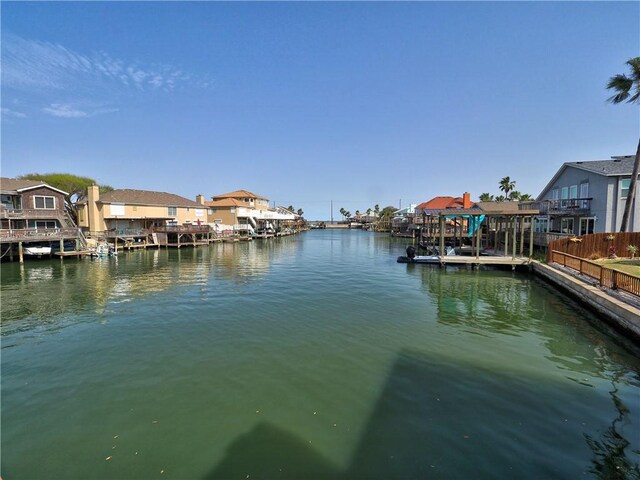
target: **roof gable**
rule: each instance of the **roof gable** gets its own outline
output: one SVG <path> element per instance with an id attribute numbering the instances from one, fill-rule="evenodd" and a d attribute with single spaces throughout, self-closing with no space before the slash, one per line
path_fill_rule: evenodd
<path id="1" fill-rule="evenodd" d="M 216 195 L 212 197 L 213 201 L 218 200 L 225 198 L 246 198 L 257 199 L 268 200 L 267 198 L 258 195 L 252 192 L 245 190 L 235 190 L 237 191 L 229 192 L 224 194 Z"/>
<path id="2" fill-rule="evenodd" d="M 422 203 L 417 206 L 416 209 L 424 210 L 428 210 L 454 208 L 463 208 L 463 197 L 437 196 L 430 200 Z"/>
<path id="3" fill-rule="evenodd" d="M 39 180 L 15 179 L 2 177 L 0 180 L 0 191 L 9 194 L 11 193 L 16 194 L 37 188 L 47 188 L 67 196 L 69 194 L 66 192 L 51 186 L 44 182 Z"/>
<path id="4" fill-rule="evenodd" d="M 543 198 L 567 168 L 575 168 L 599 175 L 604 176 L 629 176 L 633 173 L 634 156 L 622 156 L 620 157 L 613 157 L 609 160 L 565 162 L 559 169 L 537 197 L 538 202 Z"/>

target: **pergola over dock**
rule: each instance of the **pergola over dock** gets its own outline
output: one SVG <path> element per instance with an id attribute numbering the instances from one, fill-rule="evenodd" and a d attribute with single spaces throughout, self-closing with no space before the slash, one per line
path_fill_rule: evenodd
<path id="1" fill-rule="evenodd" d="M 415 220 L 417 225 L 419 216 L 422 217 L 422 226 L 419 238 L 438 240 L 441 263 L 502 264 L 526 264 L 533 255 L 533 218 L 539 214 L 538 210 L 520 209 L 517 202 L 478 202 L 470 208 L 440 209 L 423 210 Z M 444 256 L 446 238 L 453 239 L 453 243 L 462 242 L 463 237 L 471 238 L 472 256 Z M 525 234 L 527 224 L 529 228 L 528 257 L 524 258 Z M 481 251 L 492 251 L 492 256 L 481 255 Z M 446 226 L 449 219 L 453 225 Z M 483 246 L 483 229 L 485 233 Z M 506 261 L 510 255 L 511 261 Z"/>

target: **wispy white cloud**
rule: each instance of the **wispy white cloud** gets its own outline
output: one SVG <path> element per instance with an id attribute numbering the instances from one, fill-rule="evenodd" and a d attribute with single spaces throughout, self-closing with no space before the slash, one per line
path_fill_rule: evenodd
<path id="1" fill-rule="evenodd" d="M 44 113 L 52 116 L 64 118 L 77 118 L 90 117 L 120 111 L 116 108 L 100 107 L 85 108 L 79 109 L 81 108 L 70 104 L 54 103 L 49 106 L 41 109 Z"/>
<path id="2" fill-rule="evenodd" d="M 3 108 L 0 109 L 0 110 L 2 117 L 17 118 L 25 118 L 28 116 L 24 113 L 12 110 L 8 108 Z"/>
<path id="3" fill-rule="evenodd" d="M 76 118 L 87 117 L 88 113 L 84 111 L 76 109 L 70 105 L 64 104 L 51 104 L 50 106 L 42 109 L 43 112 L 53 116 L 65 118 Z"/>
<path id="4" fill-rule="evenodd" d="M 115 58 L 104 52 L 79 53 L 56 43 L 25 39 L 7 32 L 3 35 L 2 50 L 2 82 L 5 87 L 27 90 L 41 89 L 62 91 L 81 90 L 85 92 L 115 89 L 141 91 L 170 91 L 189 86 L 208 87 L 211 82 L 205 78 L 198 78 L 170 65 L 146 65 Z"/>

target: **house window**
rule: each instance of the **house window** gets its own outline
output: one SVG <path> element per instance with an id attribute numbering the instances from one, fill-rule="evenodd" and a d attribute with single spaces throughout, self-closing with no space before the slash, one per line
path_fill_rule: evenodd
<path id="1" fill-rule="evenodd" d="M 556 188 L 551 191 L 552 196 L 552 200 L 558 200 L 559 198 L 559 188 Z"/>
<path id="2" fill-rule="evenodd" d="M 35 224 L 36 229 L 54 229 L 58 226 L 57 225 L 56 221 L 36 221 Z"/>
<path id="3" fill-rule="evenodd" d="M 536 219 L 535 217 L 534 228 L 534 232 L 547 232 L 548 228 L 548 218 L 544 217 L 537 217 Z"/>
<path id="4" fill-rule="evenodd" d="M 561 232 L 567 234 L 573 234 L 574 232 L 574 219 L 572 218 L 563 218 L 561 221 Z"/>
<path id="5" fill-rule="evenodd" d="M 236 210 L 235 207 L 231 207 L 230 210 L 231 213 L 235 213 Z"/>
<path id="6" fill-rule="evenodd" d="M 574 199 L 577 198 L 578 188 L 578 186 L 577 185 L 573 185 L 569 187 L 569 197 L 570 199 Z"/>
<path id="7" fill-rule="evenodd" d="M 567 187 L 562 187 L 561 190 L 561 200 L 560 205 L 561 203 L 561 208 L 566 208 L 568 204 L 569 192 L 569 188 Z"/>
<path id="8" fill-rule="evenodd" d="M 47 196 L 34 196 L 35 209 L 55 209 L 55 197 Z"/>
<path id="9" fill-rule="evenodd" d="M 583 235 L 590 234 L 594 233 L 595 222 L 595 218 L 593 217 L 589 217 L 587 218 L 580 218 L 580 235 Z"/>
<path id="10" fill-rule="evenodd" d="M 630 183 L 630 179 L 622 179 L 620 182 L 620 198 L 622 199 L 626 199 L 628 195 Z"/>
<path id="11" fill-rule="evenodd" d="M 589 182 L 585 182 L 580 184 L 580 198 L 582 199 L 581 203 L 581 207 L 584 208 L 588 208 L 589 206 L 589 201 L 587 200 L 589 197 Z"/>
<path id="12" fill-rule="evenodd" d="M 216 213 L 216 209 L 214 208 L 209 208 L 208 210 L 208 214 L 212 214 Z"/>
<path id="13" fill-rule="evenodd" d="M 177 207 L 168 207 L 168 216 L 177 216 Z"/>

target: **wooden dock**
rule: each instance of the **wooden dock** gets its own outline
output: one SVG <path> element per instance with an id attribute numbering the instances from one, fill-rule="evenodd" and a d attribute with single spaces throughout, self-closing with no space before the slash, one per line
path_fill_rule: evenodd
<path id="1" fill-rule="evenodd" d="M 54 252 L 54 256 L 55 255 L 59 257 L 72 257 L 74 256 L 79 257 L 89 255 L 92 253 L 90 250 L 83 250 L 79 251 L 64 251 Z"/>
<path id="2" fill-rule="evenodd" d="M 452 265 L 463 265 L 478 266 L 482 265 L 489 266 L 510 266 L 514 268 L 517 266 L 526 266 L 532 264 L 532 259 L 528 257 L 518 256 L 479 256 L 452 255 L 448 256 L 439 256 L 441 266 Z"/>

